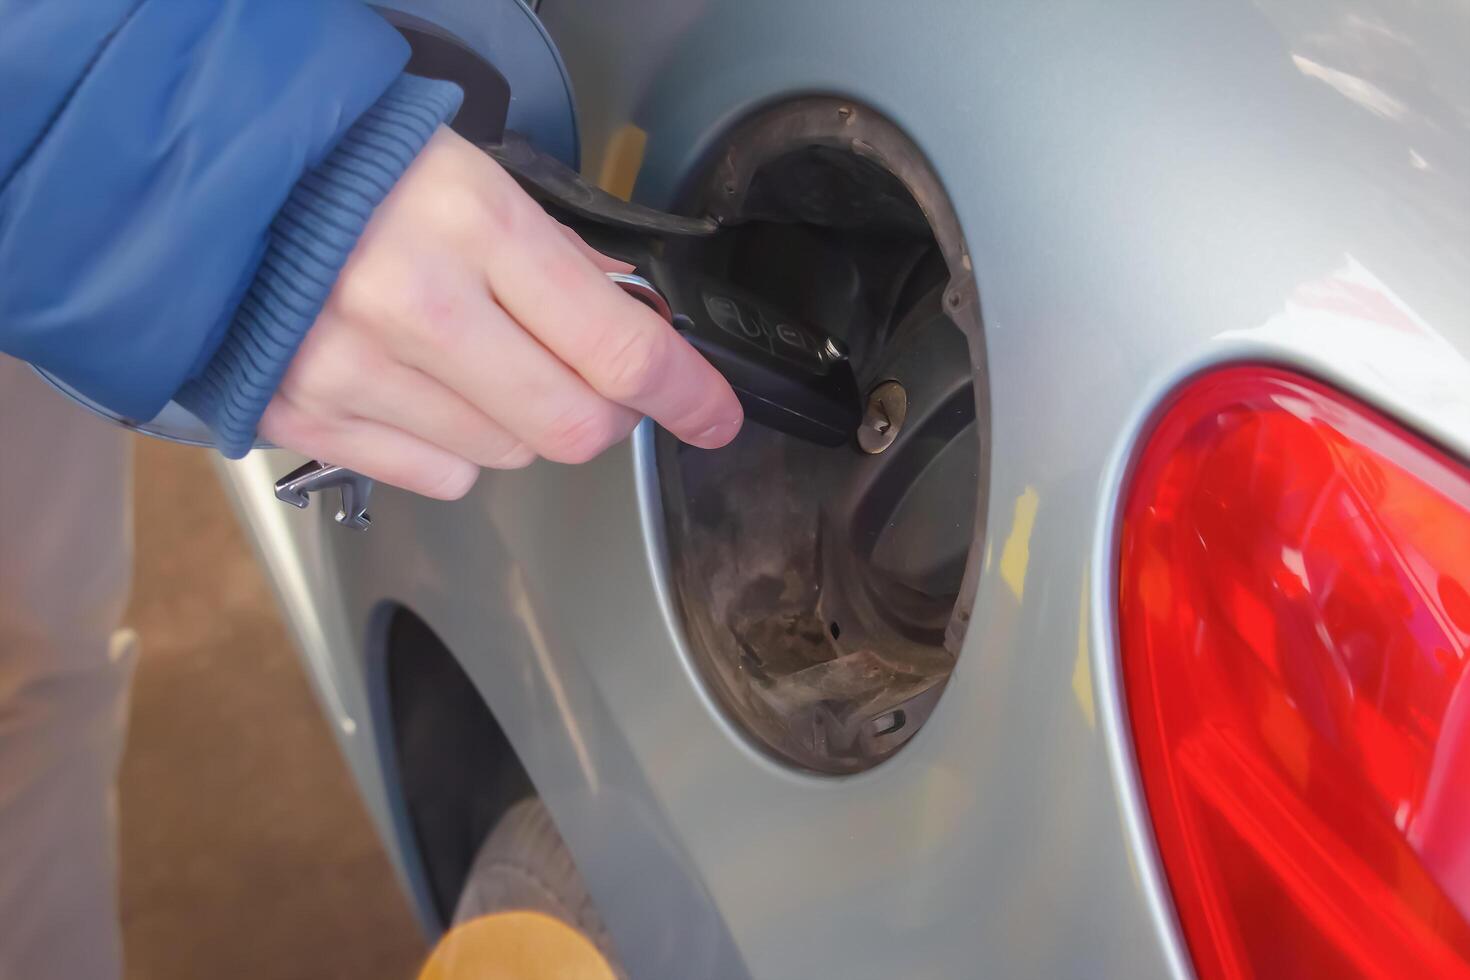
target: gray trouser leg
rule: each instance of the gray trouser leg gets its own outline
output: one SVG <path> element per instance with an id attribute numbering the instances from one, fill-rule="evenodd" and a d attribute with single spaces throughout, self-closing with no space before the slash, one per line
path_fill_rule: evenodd
<path id="1" fill-rule="evenodd" d="M 117 896 L 114 783 L 125 730 L 128 685 L 136 653 L 132 634 L 117 630 L 127 597 L 131 565 L 131 437 L 66 401 L 18 362 L 0 354 L 0 980 L 113 980 L 121 975 Z"/>

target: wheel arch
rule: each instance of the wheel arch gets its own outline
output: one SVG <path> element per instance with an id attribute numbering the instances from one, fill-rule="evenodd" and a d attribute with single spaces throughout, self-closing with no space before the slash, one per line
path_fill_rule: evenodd
<path id="1" fill-rule="evenodd" d="M 407 605 L 385 600 L 371 612 L 365 673 L 378 763 L 394 832 L 400 842 L 409 890 L 425 926 L 435 933 L 447 927 L 479 846 L 511 804 L 536 793 L 528 772 L 500 723 L 459 660 L 432 626 Z"/>

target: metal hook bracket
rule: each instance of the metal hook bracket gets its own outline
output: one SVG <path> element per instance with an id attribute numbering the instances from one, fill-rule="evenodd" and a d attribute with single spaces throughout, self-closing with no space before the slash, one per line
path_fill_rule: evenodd
<path id="1" fill-rule="evenodd" d="M 335 518 L 340 525 L 357 530 L 365 530 L 372 524 L 367 509 L 373 486 L 373 480 L 343 467 L 318 461 L 311 461 L 287 474 L 275 483 L 274 489 L 277 499 L 302 509 L 308 508 L 311 493 L 336 487 L 339 492 L 341 506 Z"/>

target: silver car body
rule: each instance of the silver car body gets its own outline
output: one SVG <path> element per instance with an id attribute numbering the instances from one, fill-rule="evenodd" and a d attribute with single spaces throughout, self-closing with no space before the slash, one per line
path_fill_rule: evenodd
<path id="1" fill-rule="evenodd" d="M 752 108 L 801 93 L 834 93 L 873 107 L 907 131 L 944 183 L 966 234 L 980 294 L 990 375 L 991 435 L 987 530 L 972 625 L 952 679 L 924 728 L 892 759 L 863 774 L 839 779 L 796 772 L 751 747 L 715 705 L 692 664 L 673 608 L 650 427 L 589 465 L 486 474 L 467 499 L 448 505 L 380 489 L 369 533 L 344 532 L 321 506 L 297 513 L 272 498 L 271 483 L 300 459 L 263 451 L 227 468 L 228 481 L 272 575 L 322 701 L 405 885 L 427 909 L 423 877 L 383 755 L 382 713 L 369 666 L 387 607 L 410 607 L 438 633 L 474 681 L 553 813 L 634 977 L 1179 977 L 1190 973 L 1139 792 L 1118 681 L 1112 555 L 1119 488 L 1131 453 L 1158 401 L 1181 380 L 1211 366 L 1248 359 L 1300 367 L 1380 408 L 1466 458 L 1470 445 L 1470 17 L 1462 5 L 1332 0 L 1174 3 L 653 0 L 544 0 L 538 15 L 563 56 L 576 95 L 584 173 L 596 174 L 616 133 L 631 122 L 648 134 L 637 199 L 666 207 L 713 140 Z"/>

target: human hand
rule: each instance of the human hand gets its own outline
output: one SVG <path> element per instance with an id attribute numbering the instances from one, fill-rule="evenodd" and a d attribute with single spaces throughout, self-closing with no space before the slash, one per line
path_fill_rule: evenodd
<path id="1" fill-rule="evenodd" d="M 724 446 L 737 434 L 744 416 L 727 382 L 663 320 L 606 278 L 606 271 L 631 271 L 625 264 L 601 255 L 548 215 L 489 156 L 442 126 L 375 212 L 261 419 L 259 434 L 275 444 L 431 497 L 456 500 L 470 489 L 482 468 L 520 468 L 540 457 L 563 463 L 584 463 L 627 436 L 645 414 L 687 443 L 705 448 Z"/>

